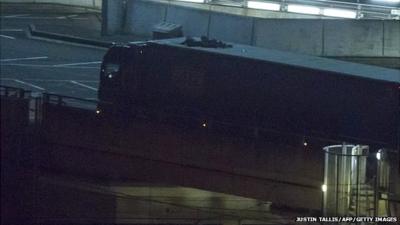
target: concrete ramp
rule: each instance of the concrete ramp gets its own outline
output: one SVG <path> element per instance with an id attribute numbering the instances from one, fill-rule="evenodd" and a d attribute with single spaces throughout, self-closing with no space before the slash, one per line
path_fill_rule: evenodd
<path id="1" fill-rule="evenodd" d="M 184 129 L 158 123 L 139 120 L 133 120 L 130 127 L 123 129 L 111 126 L 106 120 L 100 118 L 93 112 L 59 106 L 47 105 L 45 109 L 46 116 L 43 122 L 43 131 L 45 143 L 41 153 L 41 165 L 43 169 L 70 174 L 82 175 L 108 181 L 131 181 L 156 182 L 171 185 L 189 187 L 252 198 L 271 202 L 276 205 L 296 209 L 319 210 L 321 205 L 321 192 L 323 155 L 319 147 L 307 149 L 265 141 L 261 141 L 233 137 L 228 135 L 217 135 L 204 129 Z"/>

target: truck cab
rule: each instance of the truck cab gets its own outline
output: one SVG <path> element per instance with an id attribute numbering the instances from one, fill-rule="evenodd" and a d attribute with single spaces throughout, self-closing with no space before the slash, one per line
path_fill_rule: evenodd
<path id="1" fill-rule="evenodd" d="M 132 101 L 134 96 L 138 89 L 139 85 L 139 80 L 143 73 L 140 71 L 143 67 L 143 56 L 145 45 L 130 45 L 114 46 L 109 49 L 103 58 L 100 74 L 100 83 L 98 93 L 98 98 L 100 101 L 98 108 L 101 112 L 106 109 L 119 109 Z"/>

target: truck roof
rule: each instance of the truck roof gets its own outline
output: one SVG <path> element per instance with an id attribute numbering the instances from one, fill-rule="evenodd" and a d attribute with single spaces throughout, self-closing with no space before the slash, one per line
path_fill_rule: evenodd
<path id="1" fill-rule="evenodd" d="M 189 49 L 195 49 L 200 51 L 221 54 L 252 59 L 293 66 L 306 68 L 316 70 L 333 72 L 338 74 L 364 78 L 396 83 L 400 83 L 400 70 L 386 68 L 375 66 L 361 64 L 348 62 L 326 58 L 300 54 L 276 50 L 268 49 L 246 45 L 230 43 L 231 47 L 223 48 L 190 47 L 186 45 L 182 44 L 186 39 L 184 38 L 174 38 L 172 39 L 156 40 L 148 41 L 151 43 Z"/>

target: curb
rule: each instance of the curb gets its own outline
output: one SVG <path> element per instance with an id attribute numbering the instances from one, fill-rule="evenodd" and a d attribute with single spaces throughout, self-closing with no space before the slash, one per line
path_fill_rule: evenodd
<path id="1" fill-rule="evenodd" d="M 29 6 L 33 5 L 38 6 L 50 6 L 62 8 L 67 8 L 75 10 L 77 10 L 78 11 L 73 13 L 85 13 L 89 12 L 100 13 L 102 12 L 101 6 L 97 7 L 86 6 L 82 5 L 74 5 L 61 3 L 43 2 L 33 2 L 35 1 L 27 2 L 15 2 L 15 0 L 0 0 L 0 4 L 4 6 L 14 5 L 25 6 Z"/>
<path id="2" fill-rule="evenodd" d="M 42 38 L 51 39 L 67 42 L 75 43 L 79 44 L 92 46 L 104 48 L 108 48 L 114 45 L 116 43 L 112 42 L 98 41 L 99 40 L 87 39 L 70 35 L 55 33 L 43 31 L 36 30 L 35 26 L 31 23 L 28 27 L 28 34 L 29 36 Z"/>

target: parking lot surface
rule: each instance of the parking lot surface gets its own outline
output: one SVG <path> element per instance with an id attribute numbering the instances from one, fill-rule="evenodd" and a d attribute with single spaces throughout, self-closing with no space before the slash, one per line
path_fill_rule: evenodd
<path id="1" fill-rule="evenodd" d="M 37 94 L 45 92 L 88 99 L 96 100 L 99 81 L 99 74 L 101 62 L 106 49 L 87 47 L 53 40 L 41 40 L 30 38 L 27 34 L 27 29 L 30 24 L 34 24 L 38 30 L 98 40 L 124 42 L 136 39 L 129 36 L 119 37 L 101 36 L 101 20 L 99 12 L 76 8 L 57 6 L 26 4 L 2 4 L 0 19 L 0 71 L 1 85 L 23 88 Z"/>

